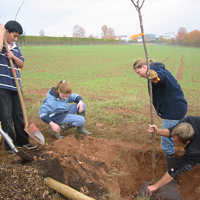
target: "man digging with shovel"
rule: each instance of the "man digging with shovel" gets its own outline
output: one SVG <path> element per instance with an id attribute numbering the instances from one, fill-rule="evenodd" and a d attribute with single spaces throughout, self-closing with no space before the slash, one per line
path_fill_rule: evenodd
<path id="1" fill-rule="evenodd" d="M 12 59 L 16 72 L 18 81 L 21 87 L 21 78 L 19 68 L 23 68 L 24 64 L 24 59 L 18 46 L 16 43 L 19 37 L 23 32 L 22 26 L 16 21 L 9 21 L 4 26 L 0 24 L 0 112 L 0 119 L 3 131 L 5 131 L 12 138 L 13 142 L 16 147 L 25 147 L 28 149 L 35 149 L 36 147 L 29 142 L 29 138 L 28 134 L 24 130 L 24 121 L 19 97 L 10 64 L 9 59 Z M 5 147 L 8 152 L 12 154 L 13 151 L 5 140 Z M 5 37 L 8 44 L 8 53 L 6 48 L 3 44 Z M 13 125 L 15 129 L 15 133 L 14 135 Z"/>
<path id="2" fill-rule="evenodd" d="M 156 135 L 162 136 L 168 138 L 173 138 L 175 142 L 179 143 L 183 145 L 184 145 L 185 151 L 184 155 L 183 155 L 177 163 L 167 171 L 161 179 L 154 184 L 147 187 L 147 193 L 150 197 L 154 191 L 156 191 L 171 181 L 175 178 L 182 173 L 183 173 L 192 169 L 196 164 L 200 164 L 200 117 L 190 116 L 188 116 L 175 126 L 171 128 L 165 129 L 160 129 L 155 125 L 150 125 L 148 129 L 148 132 L 158 134 Z"/>

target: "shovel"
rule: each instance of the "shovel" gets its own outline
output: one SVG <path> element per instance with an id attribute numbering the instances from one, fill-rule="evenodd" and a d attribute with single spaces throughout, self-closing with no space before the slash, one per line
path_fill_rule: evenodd
<path id="1" fill-rule="evenodd" d="M 42 134 L 39 130 L 34 123 L 31 123 L 29 127 L 27 115 L 23 98 L 21 90 L 17 77 L 16 72 L 13 61 L 10 57 L 9 60 L 11 67 L 12 73 L 14 78 L 18 93 L 22 110 L 24 119 L 24 129 L 27 134 L 35 141 L 40 144 L 43 145 L 45 144 L 45 140 L 43 135 Z M 6 40 L 4 40 L 5 45 L 6 47 L 6 49 L 7 53 L 9 51 L 8 46 L 8 44 Z"/>
<path id="2" fill-rule="evenodd" d="M 30 162 L 34 159 L 33 158 L 27 154 L 22 150 L 19 151 L 15 146 L 13 143 L 12 139 L 8 136 L 8 134 L 3 131 L 1 127 L 0 128 L 0 132 L 1 136 L 5 139 L 11 149 L 12 150 L 14 151 L 16 155 L 17 155 L 21 158 L 23 163 Z"/>

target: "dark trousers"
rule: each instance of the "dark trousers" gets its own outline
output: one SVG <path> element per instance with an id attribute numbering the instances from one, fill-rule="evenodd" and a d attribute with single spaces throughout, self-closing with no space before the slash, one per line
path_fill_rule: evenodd
<path id="1" fill-rule="evenodd" d="M 0 119 L 2 127 L 2 128 L 12 139 L 15 145 L 21 146 L 29 143 L 28 139 L 28 135 L 24 130 L 24 122 L 23 115 L 20 103 L 19 97 L 17 92 L 5 89 L 0 88 Z M 5 147 L 8 151 L 10 149 L 6 141 L 5 142 Z"/>

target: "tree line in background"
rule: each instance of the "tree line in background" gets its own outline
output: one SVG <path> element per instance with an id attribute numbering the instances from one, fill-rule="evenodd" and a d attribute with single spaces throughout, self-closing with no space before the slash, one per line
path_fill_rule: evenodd
<path id="1" fill-rule="evenodd" d="M 20 37 L 19 40 L 20 45 L 87 45 L 106 44 L 119 44 L 120 42 L 119 40 L 107 39 L 88 38 L 69 37 L 59 37 L 41 36 L 26 36 L 24 35 Z"/>
<path id="2" fill-rule="evenodd" d="M 24 35 L 20 37 L 19 41 L 21 45 L 69 45 L 80 45 L 87 44 L 85 45 L 96 44 L 119 44 L 120 42 L 120 40 L 116 40 L 115 34 L 113 29 L 112 28 L 107 26 L 108 25 L 103 25 L 101 28 L 102 32 L 101 36 L 102 35 L 101 39 L 97 38 L 91 34 L 87 37 L 86 36 L 86 32 L 84 28 L 79 25 L 75 25 L 73 28 L 73 32 L 72 37 L 66 37 L 65 35 L 62 37 L 55 37 L 45 36 L 45 32 L 42 28 L 39 32 L 39 36 L 26 36 L 24 33 Z"/>
<path id="3" fill-rule="evenodd" d="M 195 30 L 188 33 L 186 29 L 187 28 L 182 27 L 180 28 L 179 29 L 177 35 L 174 41 L 172 40 L 171 42 L 176 44 L 190 46 L 200 47 L 200 32 L 199 30 Z"/>
<path id="4" fill-rule="evenodd" d="M 115 33 L 113 28 L 106 26 L 108 25 L 103 25 L 101 28 L 102 34 L 101 32 L 102 39 L 116 39 Z M 87 36 L 86 37 L 86 32 L 84 28 L 83 27 L 79 25 L 75 25 L 73 28 L 73 30 L 72 37 L 79 38 L 86 38 Z M 42 28 L 39 32 L 39 36 L 45 36 L 45 32 Z M 96 37 L 91 34 L 87 37 L 91 38 L 95 38 Z"/>
<path id="5" fill-rule="evenodd" d="M 101 36 L 102 34 L 102 39 L 115 39 L 115 35 L 114 30 L 113 28 L 106 26 L 108 25 L 103 25 L 101 28 L 102 31 Z M 86 32 L 84 28 L 78 25 L 75 25 L 73 28 L 73 37 L 82 38 L 86 37 Z M 91 34 L 90 33 L 89 38 L 92 38 L 95 37 Z"/>
<path id="6" fill-rule="evenodd" d="M 39 33 L 39 36 L 25 36 L 25 35 L 21 37 L 20 42 L 22 44 L 30 44 L 28 45 L 35 44 L 67 44 L 71 45 L 76 44 L 116 44 L 128 42 L 130 43 L 141 42 L 141 41 L 140 37 L 132 37 L 128 38 L 128 35 L 125 42 L 121 36 L 116 36 L 113 28 L 106 26 L 108 25 L 103 25 L 101 28 L 101 39 L 96 38 L 96 37 L 91 34 L 88 36 L 86 36 L 86 32 L 84 28 L 83 27 L 79 25 L 75 25 L 73 28 L 73 32 L 72 37 L 65 37 L 67 36 L 59 37 L 49 37 L 45 36 L 45 32 L 42 28 Z M 189 46 L 200 47 L 200 32 L 199 30 L 195 30 L 190 32 L 187 32 L 186 28 L 182 27 L 180 27 L 176 35 L 170 38 L 166 38 L 163 36 L 156 37 L 154 34 L 145 34 L 145 38 L 146 42 L 161 43 L 176 45 L 182 45 Z"/>

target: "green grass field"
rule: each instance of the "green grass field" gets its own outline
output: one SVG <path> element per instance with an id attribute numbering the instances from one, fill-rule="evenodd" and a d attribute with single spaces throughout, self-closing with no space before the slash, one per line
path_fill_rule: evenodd
<path id="1" fill-rule="evenodd" d="M 73 88 L 73 92 L 80 94 L 84 99 L 87 105 L 88 110 L 87 115 L 87 125 L 94 131 L 100 127 L 105 126 L 111 128 L 122 127 L 126 128 L 127 124 L 136 127 L 140 124 L 146 127 L 149 121 L 149 99 L 147 91 L 147 81 L 138 77 L 132 69 L 132 62 L 136 59 L 144 56 L 143 45 L 101 45 L 87 46 L 83 45 L 81 46 L 26 46 L 22 47 L 22 51 L 25 58 L 25 67 L 22 72 L 26 107 L 27 107 L 29 118 L 38 118 L 37 114 L 40 106 L 45 96 L 48 89 L 56 85 L 58 81 L 64 79 L 70 82 Z M 150 57 L 157 61 L 164 62 L 169 70 L 176 76 L 181 60 L 182 55 L 184 55 L 184 70 L 182 78 L 179 82 L 184 90 L 185 96 L 189 104 L 189 109 L 188 114 L 193 115 L 200 115 L 200 106 L 199 102 L 200 88 L 200 77 L 199 73 L 200 67 L 200 49 L 196 48 L 181 47 L 175 46 L 161 46 L 147 44 L 148 52 Z M 104 134 L 105 129 L 100 136 L 111 137 L 115 137 L 110 135 Z"/>

